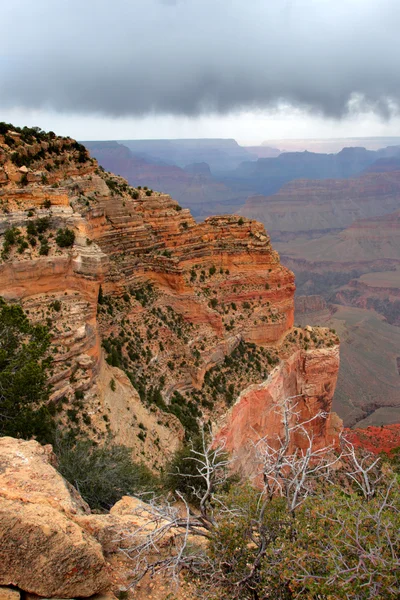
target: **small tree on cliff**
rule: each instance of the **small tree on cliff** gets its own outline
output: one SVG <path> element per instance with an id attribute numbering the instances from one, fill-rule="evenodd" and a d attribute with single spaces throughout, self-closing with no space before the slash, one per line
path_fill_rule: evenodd
<path id="1" fill-rule="evenodd" d="M 49 335 L 46 327 L 31 324 L 20 306 L 8 304 L 0 297 L 0 435 L 8 435 L 28 439 L 35 436 L 41 442 L 51 441 L 53 429 L 52 419 L 46 404 L 48 400 L 49 391 L 46 381 L 46 370 L 49 364 L 46 354 L 49 344 Z"/>

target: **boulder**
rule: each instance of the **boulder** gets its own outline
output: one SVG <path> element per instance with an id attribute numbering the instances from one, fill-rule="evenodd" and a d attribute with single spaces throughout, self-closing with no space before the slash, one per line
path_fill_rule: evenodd
<path id="1" fill-rule="evenodd" d="M 0 585 L 14 585 L 27 592 L 50 598 L 87 597 L 107 589 L 110 583 L 102 548 L 98 541 L 73 520 L 79 516 L 89 515 L 90 509 L 77 492 L 54 468 L 55 459 L 51 446 L 41 446 L 37 441 L 25 441 L 3 436 L 0 440 Z"/>
<path id="2" fill-rule="evenodd" d="M 50 445 L 42 446 L 35 441 L 27 441 L 3 436 L 0 440 L 0 497 L 43 505 L 47 505 L 70 514 L 86 514 L 91 511 L 78 493 L 55 469 L 56 458 Z"/>
<path id="3" fill-rule="evenodd" d="M 46 504 L 42 505 L 0 498 L 0 584 L 14 585 L 26 591 L 47 597 L 88 597 L 108 587 L 109 582 L 104 558 L 100 544 L 85 532 L 67 516 Z"/>
<path id="4" fill-rule="evenodd" d="M 0 586 L 0 600 L 20 600 L 20 593 L 18 590 L 14 589 L 8 587 Z"/>

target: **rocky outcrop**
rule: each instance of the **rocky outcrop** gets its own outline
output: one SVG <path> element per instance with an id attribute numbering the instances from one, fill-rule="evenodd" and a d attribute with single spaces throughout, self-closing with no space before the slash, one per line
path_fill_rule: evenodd
<path id="1" fill-rule="evenodd" d="M 32 600 L 38 597 L 53 598 L 72 598 L 92 596 L 93 600 L 115 600 L 114 592 L 120 585 L 126 588 L 131 582 L 130 576 L 131 564 L 129 558 L 125 561 L 120 549 L 130 547 L 133 535 L 144 535 L 150 530 L 163 524 L 162 519 L 156 522 L 149 518 L 148 505 L 133 497 L 124 497 L 112 507 L 110 513 L 93 514 L 75 489 L 62 478 L 55 468 L 55 457 L 50 446 L 42 446 L 34 441 L 25 441 L 3 436 L 0 440 L 0 600 L 19 600 L 21 593 Z M 166 536 L 166 542 L 175 535 L 172 530 L 170 537 Z"/>
<path id="2" fill-rule="evenodd" d="M 108 587 L 110 583 L 102 550 L 99 543 L 74 522 L 75 517 L 89 513 L 89 509 L 75 490 L 57 472 L 51 464 L 54 460 L 50 446 L 42 447 L 35 441 L 28 442 L 5 437 L 0 439 L 0 584 L 16 586 L 27 592 L 47 597 L 69 597 L 90 596 Z"/>
<path id="3" fill-rule="evenodd" d="M 66 516 L 50 507 L 0 499 L 0 506 L 0 583 L 8 585 L 15 585 L 24 590 L 45 597 L 86 597 L 98 592 L 110 584 L 106 571 L 104 558 L 100 545 Z"/>
<path id="4" fill-rule="evenodd" d="M 284 438 L 283 421 L 283 411 L 287 410 L 290 415 L 289 422 L 290 426 L 308 422 L 306 428 L 315 450 L 327 447 L 335 447 L 342 427 L 341 420 L 330 411 L 339 365 L 339 346 L 328 348 L 297 351 L 273 370 L 268 379 L 260 384 L 251 386 L 243 391 L 232 408 L 224 418 L 217 436 L 217 442 L 224 443 L 227 450 L 234 456 L 236 469 L 249 476 L 256 477 L 259 468 L 255 446 L 261 439 L 265 439 L 273 446 Z M 289 451 L 308 447 L 309 441 L 300 429 L 291 437 Z"/>

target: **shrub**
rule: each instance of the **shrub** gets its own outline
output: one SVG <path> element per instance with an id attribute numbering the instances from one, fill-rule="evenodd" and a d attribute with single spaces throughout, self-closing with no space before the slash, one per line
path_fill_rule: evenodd
<path id="1" fill-rule="evenodd" d="M 31 236 L 36 236 L 37 234 L 37 230 L 36 226 L 34 222 L 30 221 L 27 225 L 27 234 Z"/>
<path id="2" fill-rule="evenodd" d="M 216 298 L 212 298 L 210 301 L 210 304 L 213 309 L 215 309 L 216 308 L 218 304 L 218 300 Z"/>
<path id="3" fill-rule="evenodd" d="M 63 228 L 65 229 L 59 229 L 57 233 L 56 240 L 57 245 L 60 247 L 69 247 L 73 246 L 75 239 L 75 234 L 73 231 L 68 228 Z"/>
<path id="4" fill-rule="evenodd" d="M 131 456 L 131 450 L 123 446 L 107 444 L 103 447 L 96 447 L 91 441 L 83 440 L 75 442 L 66 436 L 59 438 L 53 446 L 58 459 L 58 470 L 69 482 L 77 488 L 79 492 L 92 509 L 108 509 L 113 505 L 124 495 L 137 494 L 156 489 L 156 480 L 145 465 L 133 463 Z"/>
<path id="5" fill-rule="evenodd" d="M 145 196 L 149 196 L 148 197 L 152 195 L 152 191 L 150 190 L 146 190 L 145 194 L 147 195 Z"/>
<path id="6" fill-rule="evenodd" d="M 60 312 L 61 308 L 61 302 L 59 300 L 55 300 L 51 305 L 51 306 L 56 312 Z"/>
<path id="7" fill-rule="evenodd" d="M 41 241 L 41 245 L 39 250 L 39 254 L 47 256 L 49 252 L 50 248 L 46 239 L 44 239 Z"/>
<path id="8" fill-rule="evenodd" d="M 48 209 L 51 207 L 51 200 L 48 198 L 46 198 L 43 203 L 43 205 L 42 203 L 43 208 Z"/>
<path id="9" fill-rule="evenodd" d="M 4 239 L 7 244 L 12 245 L 16 242 L 17 238 L 19 235 L 19 230 L 14 227 L 6 230 L 4 234 Z"/>
<path id="10" fill-rule="evenodd" d="M 32 325 L 21 307 L 17 305 L 8 305 L 0 297 L 0 337 L 1 341 L 0 352 L 0 435 L 7 435 L 20 438 L 29 439 L 34 436 L 40 441 L 46 443 L 51 441 L 54 428 L 50 413 L 44 404 L 48 401 L 49 391 L 46 381 L 46 371 L 49 365 L 49 360 L 45 358 L 49 345 L 49 336 L 47 328 L 40 325 Z"/>
<path id="11" fill-rule="evenodd" d="M 35 221 L 35 225 L 38 233 L 43 233 L 48 230 L 48 229 L 50 225 L 50 221 L 49 217 L 42 217 L 44 218 L 40 218 Z"/>
<path id="12" fill-rule="evenodd" d="M 26 240 L 22 239 L 20 239 L 18 248 L 17 250 L 19 254 L 22 254 L 27 247 L 28 249 L 28 243 Z"/>

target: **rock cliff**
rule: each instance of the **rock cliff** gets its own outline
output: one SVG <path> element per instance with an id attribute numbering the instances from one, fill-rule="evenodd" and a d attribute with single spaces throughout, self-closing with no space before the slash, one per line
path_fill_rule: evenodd
<path id="1" fill-rule="evenodd" d="M 147 189 L 132 188 L 123 178 L 104 172 L 81 145 L 69 138 L 61 138 L 40 131 L 10 128 L 0 135 L 0 233 L 2 248 L 0 267 L 0 294 L 9 300 L 21 302 L 31 319 L 47 323 L 52 335 L 50 382 L 53 387 L 51 400 L 62 423 L 77 433 L 84 432 L 100 442 L 110 431 L 119 443 L 127 444 L 155 470 L 186 434 L 196 433 L 200 423 L 222 418 L 230 406 L 234 416 L 255 385 L 265 391 L 265 408 L 295 388 L 310 406 L 321 404 L 329 412 L 338 366 L 338 340 L 331 331 L 314 329 L 310 332 L 294 328 L 294 275 L 282 265 L 262 224 L 236 215 L 211 217 L 199 224 L 169 196 Z M 246 427 L 253 427 L 251 418 L 233 416 L 232 426 L 246 436 Z M 329 421 L 319 426 L 318 435 L 324 440 L 330 436 Z M 231 451 L 240 453 L 240 446 L 229 442 Z M 269 432 L 267 418 L 261 424 Z"/>

